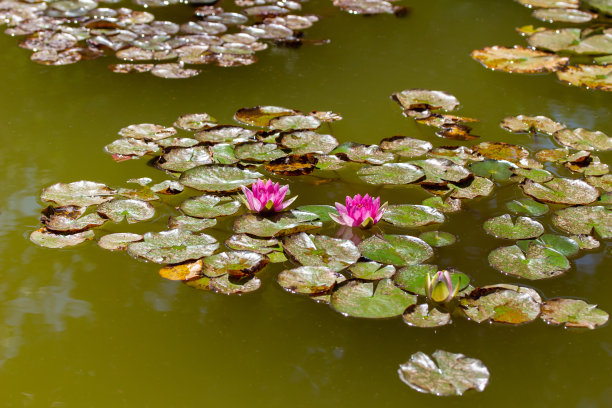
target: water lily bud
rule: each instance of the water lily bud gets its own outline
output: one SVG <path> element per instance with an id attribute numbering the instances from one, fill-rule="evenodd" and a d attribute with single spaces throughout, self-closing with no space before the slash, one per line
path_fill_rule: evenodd
<path id="1" fill-rule="evenodd" d="M 458 293 L 459 285 L 453 287 L 451 277 L 449 271 L 443 270 L 445 271 L 438 271 L 433 277 L 428 274 L 427 276 L 426 291 L 427 295 L 432 301 L 440 303 L 451 301 L 456 295 Z"/>

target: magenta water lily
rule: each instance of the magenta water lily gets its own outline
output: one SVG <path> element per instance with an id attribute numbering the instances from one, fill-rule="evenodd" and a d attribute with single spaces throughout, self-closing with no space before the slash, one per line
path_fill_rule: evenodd
<path id="1" fill-rule="evenodd" d="M 449 271 L 445 270 L 443 271 L 438 271 L 433 277 L 429 274 L 427 274 L 426 293 L 429 298 L 435 302 L 439 302 L 439 303 L 451 301 L 457 294 L 459 290 L 459 283 L 454 288 Z"/>
<path id="2" fill-rule="evenodd" d="M 280 183 L 274 183 L 269 179 L 265 181 L 259 179 L 253 183 L 251 189 L 244 186 L 240 187 L 245 196 L 242 198 L 244 203 L 251 211 L 260 213 L 263 212 L 278 212 L 284 210 L 298 197 L 296 196 L 286 201 L 283 201 L 287 193 L 289 186 L 287 185 L 280 186 Z"/>
<path id="3" fill-rule="evenodd" d="M 353 197 L 347 196 L 345 205 L 336 202 L 335 205 L 338 211 L 338 215 L 331 213 L 329 215 L 334 221 L 342 225 L 353 227 L 369 228 L 379 222 L 386 210 L 387 204 L 380 205 L 380 197 L 372 198 L 367 194 L 362 197 L 359 193 Z"/>

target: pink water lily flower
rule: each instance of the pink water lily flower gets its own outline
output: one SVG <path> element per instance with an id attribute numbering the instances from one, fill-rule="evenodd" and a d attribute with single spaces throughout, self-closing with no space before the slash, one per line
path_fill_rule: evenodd
<path id="1" fill-rule="evenodd" d="M 265 181 L 259 179 L 253 184 L 251 189 L 244 186 L 240 186 L 245 196 L 243 201 L 247 207 L 254 212 L 278 212 L 284 210 L 298 197 L 296 196 L 287 201 L 283 202 L 289 187 L 288 185 L 280 186 L 279 183 L 274 183 L 269 179 Z"/>
<path id="2" fill-rule="evenodd" d="M 331 213 L 328 215 L 337 223 L 351 227 L 355 227 L 368 228 L 379 222 L 386 210 L 387 203 L 380 205 L 380 196 L 374 199 L 367 194 L 362 197 L 359 193 L 352 198 L 349 196 L 346 197 L 346 206 L 336 202 L 335 205 L 338 211 L 338 215 Z"/>
<path id="3" fill-rule="evenodd" d="M 441 303 L 444 302 L 450 302 L 457 294 L 459 290 L 459 283 L 457 286 L 453 286 L 452 280 L 449 271 L 446 270 L 442 271 L 438 271 L 433 277 L 429 274 L 427 274 L 427 281 L 425 287 L 426 293 L 429 298 L 435 302 Z"/>

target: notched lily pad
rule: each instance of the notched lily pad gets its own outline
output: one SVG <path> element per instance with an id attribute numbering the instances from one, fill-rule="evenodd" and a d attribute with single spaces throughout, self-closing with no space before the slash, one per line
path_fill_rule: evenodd
<path id="1" fill-rule="evenodd" d="M 505 117 L 499 125 L 504 129 L 516 133 L 531 133 L 540 132 L 550 135 L 566 127 L 562 124 L 557 122 L 545 116 L 537 116 L 533 117 L 524 115 L 519 115 L 515 117 Z"/>
<path id="2" fill-rule="evenodd" d="M 112 199 L 116 191 L 103 184 L 89 181 L 79 181 L 70 183 L 57 183 L 43 189 L 41 196 L 41 200 L 52 202 L 60 206 L 66 206 L 70 205 L 87 207 L 86 206 L 99 204 Z"/>
<path id="3" fill-rule="evenodd" d="M 354 278 L 366 280 L 378 280 L 392 277 L 395 273 L 395 268 L 391 265 L 385 265 L 375 262 L 369 261 L 371 262 L 360 262 L 356 263 L 348 268 Z"/>
<path id="4" fill-rule="evenodd" d="M 413 158 L 421 156 L 429 152 L 434 147 L 431 143 L 427 141 L 412 138 L 404 136 L 395 136 L 393 137 L 382 139 L 379 145 L 382 150 L 388 152 L 393 153 L 401 157 Z"/>
<path id="5" fill-rule="evenodd" d="M 283 271 L 278 275 L 277 280 L 280 286 L 291 292 L 305 294 L 320 294 L 329 292 L 333 288 L 335 284 L 345 280 L 344 276 L 324 266 L 303 266 L 297 268 Z"/>
<path id="6" fill-rule="evenodd" d="M 457 239 L 453 234 L 447 232 L 439 231 L 428 231 L 420 234 L 418 237 L 427 243 L 434 248 L 447 246 L 451 245 L 455 243 Z"/>
<path id="7" fill-rule="evenodd" d="M 488 259 L 492 267 L 504 273 L 532 280 L 551 278 L 559 275 L 566 271 L 570 268 L 570 263 L 564 255 L 552 249 L 534 242 L 530 242 L 524 252 L 518 245 L 507 246 L 495 249 L 489 254 Z"/>
<path id="8" fill-rule="evenodd" d="M 548 205 L 538 202 L 530 198 L 520 198 L 506 203 L 506 208 L 512 212 L 516 214 L 524 214 L 532 216 L 540 216 L 546 214 L 549 210 Z"/>
<path id="9" fill-rule="evenodd" d="M 577 327 L 594 329 L 607 323 L 609 318 L 609 314 L 593 305 L 577 299 L 557 298 L 546 300 L 542 306 L 542 312 L 541 319 L 550 324 L 560 325 L 562 324 L 566 327 Z"/>
<path id="10" fill-rule="evenodd" d="M 95 235 L 93 231 L 88 230 L 71 234 L 61 234 L 50 231 L 44 227 L 30 233 L 30 240 L 37 245 L 48 248 L 63 248 L 77 245 L 88 240 L 93 239 Z"/>
<path id="11" fill-rule="evenodd" d="M 324 154 L 328 154 L 338 146 L 338 142 L 336 138 L 330 135 L 315 133 L 317 132 L 300 130 L 298 131 L 284 132 L 279 137 L 279 144 L 286 148 L 292 149 L 292 153 L 297 154 L 305 154 L 309 153 Z"/>
<path id="12" fill-rule="evenodd" d="M 515 46 L 511 48 L 499 46 L 494 46 L 472 51 L 471 57 L 486 67 L 493 70 L 499 70 L 512 73 L 533 73 L 551 71 L 557 71 L 567 65 L 569 58 L 565 57 L 560 57 L 555 54 L 545 52 L 519 46 Z"/>
<path id="13" fill-rule="evenodd" d="M 515 285 L 499 284 L 475 289 L 468 296 L 461 299 L 460 304 L 464 312 L 469 319 L 479 323 L 489 320 L 502 323 L 517 324 L 525 323 L 534 320 L 540 313 L 540 307 L 542 300 L 539 294 L 534 289 Z"/>
<path id="14" fill-rule="evenodd" d="M 318 129 L 321 125 L 321 121 L 313 116 L 296 114 L 289 116 L 282 116 L 274 118 L 269 121 L 269 127 L 273 129 L 285 131 L 292 130 L 313 130 Z"/>
<path id="15" fill-rule="evenodd" d="M 242 108 L 237 111 L 234 116 L 234 120 L 242 124 L 261 127 L 265 127 L 269 126 L 271 120 L 283 116 L 289 116 L 297 114 L 296 110 L 275 106 L 258 106 L 251 108 Z"/>
<path id="16" fill-rule="evenodd" d="M 427 243 L 420 239 L 412 236 L 404 235 L 392 235 L 386 234 L 381 236 L 372 236 L 361 242 L 358 247 L 362 255 L 371 260 L 382 263 L 400 266 L 413 265 L 425 261 L 433 256 L 433 250 Z"/>
<path id="17" fill-rule="evenodd" d="M 285 212 L 278 213 L 270 217 L 266 217 L 254 214 L 244 214 L 235 219 L 234 224 L 234 232 L 239 233 L 244 233 L 260 237 L 279 237 L 321 228 L 322 224 L 318 219 L 317 215 L 312 213 L 294 210 Z"/>
<path id="18" fill-rule="evenodd" d="M 176 135 L 177 131 L 172 127 L 165 127 L 160 125 L 143 123 L 145 124 L 136 124 L 127 126 L 119 131 L 119 135 L 125 138 L 141 139 L 147 141 L 156 141 Z"/>
<path id="19" fill-rule="evenodd" d="M 214 163 L 207 146 L 196 146 L 184 148 L 178 147 L 171 148 L 158 158 L 155 164 L 155 166 L 163 170 L 174 172 L 184 172 L 197 166 Z"/>
<path id="20" fill-rule="evenodd" d="M 155 209 L 149 202 L 140 200 L 130 199 L 114 199 L 98 205 L 97 213 L 103 217 L 107 218 L 114 222 L 120 222 L 124 219 L 129 223 L 135 223 L 151 219 L 155 213 Z"/>
<path id="21" fill-rule="evenodd" d="M 598 190 L 585 182 L 581 180 L 562 178 L 554 178 L 553 180 L 543 183 L 538 183 L 528 180 L 521 184 L 524 193 L 541 202 L 573 205 L 584 204 L 588 204 L 596 201 L 599 196 Z"/>
<path id="22" fill-rule="evenodd" d="M 235 214 L 241 206 L 240 202 L 228 197 L 220 197 L 212 195 L 201 195 L 203 196 L 192 197 L 182 202 L 179 207 L 182 212 L 188 216 L 200 218 L 213 218 Z"/>
<path id="23" fill-rule="evenodd" d="M 462 183 L 474 178 L 474 174 L 464 167 L 454 163 L 450 160 L 442 158 L 431 158 L 429 159 L 412 161 L 408 163 L 418 166 L 424 171 L 426 178 L 419 182 L 423 185 L 444 186 L 448 183 L 446 182 Z"/>
<path id="24" fill-rule="evenodd" d="M 402 204 L 400 205 L 391 205 L 387 207 L 387 209 L 382 218 L 385 221 L 397 226 L 407 228 L 415 228 L 428 225 L 443 223 L 445 219 L 444 215 L 440 212 L 432 207 L 421 205 L 416 205 Z"/>
<path id="25" fill-rule="evenodd" d="M 573 148 L 577 150 L 597 151 L 602 150 L 600 151 L 612 150 L 612 138 L 607 136 L 605 133 L 598 131 L 591 131 L 580 128 L 575 129 L 563 129 L 556 132 L 553 135 L 556 140 L 563 145 Z"/>
<path id="26" fill-rule="evenodd" d="M 424 302 L 424 304 L 409 306 L 403 315 L 404 322 L 410 326 L 427 328 L 444 326 L 451 323 L 451 315 L 447 312 L 441 311 L 434 307 L 430 308 L 428 304 Z"/>
<path id="27" fill-rule="evenodd" d="M 360 252 L 352 241 L 329 237 L 322 235 L 311 235 L 303 233 L 299 233 L 283 238 L 283 247 L 285 252 L 299 263 L 306 266 L 324 266 L 329 268 L 334 271 L 340 271 L 353 264 L 360 258 Z"/>
<path id="28" fill-rule="evenodd" d="M 538 237 L 544 233 L 544 227 L 538 222 L 527 217 L 519 216 L 514 222 L 509 214 L 505 214 L 500 216 L 491 218 L 486 221 L 483 226 L 488 233 L 498 238 L 512 239 L 513 240 L 534 238 Z"/>
<path id="29" fill-rule="evenodd" d="M 408 163 L 386 163 L 379 166 L 368 165 L 363 167 L 357 171 L 357 174 L 361 179 L 370 184 L 382 185 L 383 184 L 397 185 L 408 184 L 419 181 L 424 178 L 425 174 L 423 170 L 419 167 Z"/>
<path id="30" fill-rule="evenodd" d="M 235 282 L 230 279 L 230 275 L 226 274 L 213 278 L 208 282 L 209 289 L 221 294 L 232 295 L 252 292 L 258 289 L 261 285 L 261 280 L 255 276 L 245 281 L 243 280 Z"/>
<path id="31" fill-rule="evenodd" d="M 254 252 L 241 250 L 237 251 L 224 252 L 203 258 L 202 261 L 203 274 L 212 278 L 227 274 L 233 277 L 239 278 L 252 275 L 258 272 L 262 269 L 269 263 L 269 259 L 264 255 Z"/>
<path id="32" fill-rule="evenodd" d="M 214 193 L 230 193 L 239 191 L 242 186 L 251 184 L 259 178 L 263 177 L 262 173 L 246 169 L 242 169 L 229 165 L 212 164 L 214 165 L 204 165 L 193 168 L 186 171 L 180 177 L 179 182 L 184 185 L 202 191 Z"/>
<path id="33" fill-rule="evenodd" d="M 351 142 L 347 142 L 339 146 L 330 153 L 335 154 L 342 158 L 342 159 L 358 163 L 365 163 L 379 165 L 392 161 L 395 157 L 393 153 L 384 152 L 378 145 L 367 145 Z"/>
<path id="34" fill-rule="evenodd" d="M 193 260 L 212 255 L 219 245 L 215 238 L 209 235 L 203 234 L 196 234 L 186 231 L 175 229 L 156 233 L 150 232 L 144 233 L 144 241 L 132 243 L 128 244 L 127 251 L 131 256 L 144 259 L 156 263 L 180 263 L 189 260 Z"/>
<path id="35" fill-rule="evenodd" d="M 554 226 L 571 234 L 582 234 L 589 235 L 594 231 L 603 239 L 608 239 L 612 238 L 612 210 L 604 206 L 580 206 L 576 207 L 571 207 L 559 210 L 554 213 L 552 218 L 552 222 Z"/>
<path id="36" fill-rule="evenodd" d="M 133 242 L 137 242 L 143 240 L 143 236 L 139 234 L 129 233 L 114 233 L 105 235 L 98 240 L 98 244 L 101 248 L 113 251 L 118 250 L 126 250 L 128 244 Z"/>
<path id="37" fill-rule="evenodd" d="M 457 108 L 459 102 L 456 97 L 442 91 L 436 91 L 420 89 L 408 89 L 403 91 L 393 93 L 391 98 L 397 102 L 403 109 L 408 110 L 423 109 L 432 110 L 441 109 L 445 111 L 451 111 Z"/>

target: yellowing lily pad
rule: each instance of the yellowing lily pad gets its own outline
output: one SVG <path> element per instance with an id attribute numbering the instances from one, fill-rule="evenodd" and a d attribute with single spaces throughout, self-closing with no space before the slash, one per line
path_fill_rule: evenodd
<path id="1" fill-rule="evenodd" d="M 297 112 L 291 109 L 275 106 L 258 106 L 251 108 L 244 108 L 240 109 L 235 113 L 234 118 L 237 121 L 243 124 L 247 125 L 263 127 L 267 127 L 272 119 L 283 116 L 288 116 L 295 115 Z"/>
<path id="2" fill-rule="evenodd" d="M 475 289 L 468 296 L 461 299 L 461 307 L 466 315 L 469 319 L 479 323 L 489 320 L 502 323 L 517 324 L 525 323 L 534 320 L 540 313 L 540 307 L 542 300 L 538 293 L 534 290 L 530 288 L 514 285 L 499 284 Z"/>
<path id="3" fill-rule="evenodd" d="M 580 327 L 594 329 L 607 323 L 609 318 L 609 314 L 593 305 L 577 299 L 558 298 L 554 298 L 546 301 L 542 306 L 542 312 L 541 319 L 550 324 L 560 325 L 562 324 L 566 327 Z"/>
<path id="4" fill-rule="evenodd" d="M 566 67 L 562 70 L 557 72 L 557 75 L 560 80 L 576 86 L 582 86 L 590 89 L 594 89 L 606 91 L 612 91 L 612 65 L 600 66 L 602 65 L 580 65 Z"/>
<path id="5" fill-rule="evenodd" d="M 478 61 L 487 68 L 494 70 L 499 70 L 512 73 L 533 73 L 551 71 L 557 71 L 567 65 L 569 58 L 565 57 L 560 57 L 555 54 L 535 50 L 519 46 L 515 46 L 511 48 L 499 46 L 493 46 L 473 51 L 471 54 L 472 58 Z"/>

